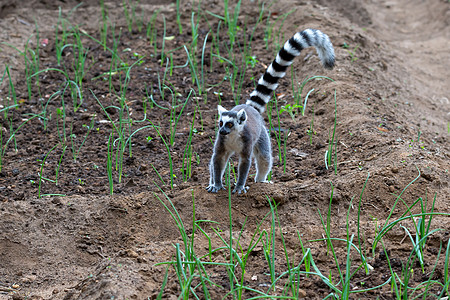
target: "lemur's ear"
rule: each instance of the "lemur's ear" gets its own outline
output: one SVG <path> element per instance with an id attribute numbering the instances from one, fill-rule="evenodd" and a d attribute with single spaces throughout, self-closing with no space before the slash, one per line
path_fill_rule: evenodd
<path id="1" fill-rule="evenodd" d="M 223 107 L 220 105 L 219 104 L 217 108 L 218 108 L 219 115 L 221 115 L 226 112 L 229 110 L 227 110 Z"/>
<path id="2" fill-rule="evenodd" d="M 244 123 L 247 119 L 247 115 L 245 110 L 243 109 L 242 109 L 237 113 L 237 117 L 239 124 L 240 124 Z"/>

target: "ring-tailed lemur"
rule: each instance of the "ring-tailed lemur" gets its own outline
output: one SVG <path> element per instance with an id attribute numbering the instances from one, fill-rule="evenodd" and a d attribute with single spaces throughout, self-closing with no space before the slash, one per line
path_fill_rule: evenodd
<path id="1" fill-rule="evenodd" d="M 334 67 L 335 60 L 334 49 L 327 35 L 318 30 L 307 29 L 297 33 L 286 42 L 273 61 L 259 80 L 256 88 L 251 94 L 245 105 L 237 105 L 229 111 L 218 104 L 219 120 L 219 127 L 210 164 L 210 181 L 206 191 L 215 193 L 223 189 L 222 179 L 226 164 L 231 155 L 235 153 L 239 155 L 238 179 L 233 193 L 247 192 L 245 185 L 253 156 L 256 161 L 256 182 L 265 182 L 272 166 L 272 152 L 268 133 L 261 115 L 270 99 L 273 91 L 277 88 L 279 79 L 284 77 L 287 69 L 304 48 L 314 46 L 325 68 L 330 69 Z"/>

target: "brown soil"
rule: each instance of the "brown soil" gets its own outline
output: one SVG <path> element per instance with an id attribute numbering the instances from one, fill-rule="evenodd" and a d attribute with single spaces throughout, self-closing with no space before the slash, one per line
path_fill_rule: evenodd
<path id="1" fill-rule="evenodd" d="M 166 267 L 156 264 L 174 259 L 175 243 L 183 243 L 175 223 L 157 197 L 164 199 L 163 190 L 173 203 L 187 228 L 191 228 L 194 198 L 196 220 L 212 220 L 226 240 L 229 232 L 229 204 L 226 191 L 211 195 L 205 191 L 208 181 L 208 164 L 212 149 L 219 91 L 223 107 L 230 108 L 235 104 L 229 81 L 223 81 L 226 71 L 216 58 L 205 64 L 207 85 L 220 84 L 206 92 L 207 102 L 200 98 L 191 98 L 182 114 L 171 152 L 176 177 L 173 190 L 167 185 L 160 191 L 154 183 L 162 185 L 156 171 L 169 183 L 169 166 L 166 148 L 154 129 L 141 130 L 132 137 L 132 157 L 126 152 L 122 181 L 114 171 L 114 195 L 110 197 L 106 165 L 108 141 L 112 127 L 93 94 L 106 106 L 118 103 L 101 75 L 109 70 L 111 55 L 91 39 L 83 38 L 90 64 L 83 82 L 84 101 L 75 112 L 66 92 L 64 99 L 68 103 L 66 122 L 78 155 L 75 161 L 69 137 L 66 152 L 59 146 L 61 95 L 51 98 L 64 82 L 64 75 L 50 71 L 39 75 L 40 90 L 34 85 L 29 99 L 24 74 L 24 58 L 11 45 L 22 51 L 31 35 L 30 46 L 36 48 L 36 21 L 40 41 L 49 40 L 39 51 L 41 69 L 57 67 L 54 42 L 59 6 L 70 23 L 96 38 L 100 38 L 101 11 L 96 1 L 88 1 L 71 12 L 79 1 L 7 0 L 0 3 L 0 67 L 8 64 L 20 106 L 12 111 L 13 130 L 2 112 L 0 117 L 3 145 L 20 123 L 40 113 L 48 101 L 47 127 L 38 117 L 25 124 L 7 146 L 0 175 L 0 299 L 155 299 L 160 290 Z M 449 159 L 450 114 L 449 89 L 450 67 L 450 2 L 442 0 L 341 1 L 321 0 L 313 1 L 281 0 L 271 6 L 271 21 L 295 8 L 282 27 L 283 41 L 299 29 L 317 28 L 328 34 L 335 46 L 337 65 L 333 71 L 323 71 L 314 50 L 305 50 L 293 65 L 298 82 L 312 75 L 327 75 L 336 81 L 311 81 L 304 90 L 315 89 L 309 98 L 305 116 L 292 119 L 285 112 L 276 126 L 288 130 L 286 171 L 279 160 L 274 130 L 271 135 L 274 152 L 273 184 L 256 184 L 249 181 L 250 191 L 243 196 L 231 196 L 233 234 L 237 238 L 242 227 L 241 245 L 247 248 L 261 221 L 261 229 L 270 230 L 270 221 L 262 219 L 271 211 L 266 195 L 277 201 L 280 227 L 291 262 L 301 260 L 299 233 L 323 274 L 332 273 L 337 282 L 336 267 L 322 242 L 307 242 L 324 237 L 324 232 L 318 212 L 327 215 L 332 187 L 331 232 L 333 237 L 345 238 L 346 215 L 350 207 L 350 231 L 355 235 L 359 199 L 362 191 L 360 228 L 365 250 L 374 269 L 368 275 L 358 270 L 350 288 L 372 287 L 383 283 L 391 275 L 379 245 L 374 256 L 369 252 L 377 226 L 386 221 L 399 194 L 408 186 L 394 210 L 391 221 L 399 217 L 420 197 L 428 199 L 428 207 L 436 196 L 435 211 L 450 214 Z M 158 95 L 158 78 L 164 71 L 158 56 L 146 56 L 143 63 L 133 67 L 126 96 L 135 121 L 145 119 L 143 105 L 148 101 L 147 92 L 153 93 L 155 102 L 164 107 L 171 106 Z M 157 8 L 161 13 L 156 21 L 160 49 L 164 14 L 167 28 L 166 50 L 174 49 L 192 41 L 190 30 L 191 1 L 184 1 L 182 19 L 185 32 L 178 34 L 175 6 L 164 1 L 141 1 L 137 9 L 147 22 Z M 122 58 L 130 65 L 137 60 L 132 53 L 149 54 L 153 48 L 138 29 L 128 32 L 120 1 L 107 1 L 106 7 L 118 31 L 123 26 L 118 48 Z M 450 220 L 446 215 L 433 218 L 431 229 L 443 228 L 429 238 L 425 252 L 425 273 L 417 269 L 412 280 L 413 285 L 426 280 L 434 266 L 441 243 L 446 246 L 450 236 Z M 252 91 L 254 77 L 258 77 L 274 57 L 276 38 L 271 39 L 269 48 L 265 47 L 263 24 L 257 27 L 252 43 L 252 52 L 260 63 L 248 71 L 244 79 L 243 98 Z M 412 245 L 403 228 L 395 227 L 383 240 L 395 270 L 399 272 L 411 253 Z M 270 281 L 262 247 L 258 244 L 250 257 L 246 270 L 245 285 L 263 291 Z M 191 178 L 183 183 L 181 171 L 184 150 L 197 103 L 201 114 L 196 115 L 192 147 L 196 155 Z M 175 69 L 168 81 L 184 100 L 194 86 L 188 67 Z M 337 96 L 337 174 L 325 168 L 324 156 L 329 144 L 335 117 L 334 90 Z M 302 278 L 300 286 L 308 298 L 323 298 L 331 292 L 317 277 Z M 257 20 L 260 6 L 251 1 L 243 1 L 238 25 L 251 31 Z M 155 107 L 147 111 L 147 118 L 159 126 L 164 137 L 169 135 L 169 112 Z M 277 91 L 281 106 L 292 99 L 291 77 L 286 76 Z M 281 237 L 277 230 L 276 249 L 276 271 L 283 272 L 287 270 Z M 171 268 L 163 297 L 172 299 L 180 293 L 175 274 Z M 222 286 L 229 284 L 226 269 L 212 266 L 208 271 L 212 281 Z M 199 44 L 204 41 L 210 25 L 217 29 L 217 19 L 206 13 L 199 27 Z M 390 284 L 382 288 L 358 295 L 363 298 L 392 299 Z M 208 254 L 208 240 L 197 231 L 194 244 L 197 256 Z M 201 7 L 217 14 L 223 14 L 222 1 L 204 0 Z M 10 87 L 6 76 L 0 90 L 2 107 L 10 103 Z M 223 246 L 210 226 L 203 222 L 202 229 L 212 237 L 212 248 Z M 69 69 L 76 53 L 69 46 L 63 54 L 63 61 Z M 182 49 L 174 51 L 174 65 L 185 65 L 186 53 Z M 346 259 L 346 246 L 336 242 L 337 257 L 343 266 Z M 58 184 L 47 180 L 39 181 L 44 158 L 43 177 L 55 179 L 55 170 L 60 163 Z M 211 288 L 211 299 L 225 297 L 223 288 Z M 436 280 L 441 280 L 444 266 L 441 256 L 436 269 Z M 213 261 L 225 262 L 226 251 L 214 253 Z M 112 79 L 113 88 L 119 89 L 122 74 Z M 225 32 L 221 37 L 222 49 L 230 43 Z M 108 108 L 114 122 L 119 118 L 114 108 Z M 307 132 L 313 119 L 315 134 L 310 137 Z M 95 126 L 83 143 L 92 119 Z M 39 193 L 67 195 L 38 197 Z M 112 48 L 113 40 L 109 31 L 108 46 Z M 429 293 L 440 292 L 436 285 Z M 240 43 L 246 35 L 239 31 Z M 248 291 L 244 298 L 256 295 Z M 136 123 L 134 129 L 144 126 Z"/>

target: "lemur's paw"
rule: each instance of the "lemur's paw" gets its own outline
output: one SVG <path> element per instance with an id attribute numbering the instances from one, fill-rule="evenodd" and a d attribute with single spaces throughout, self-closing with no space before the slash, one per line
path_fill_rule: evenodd
<path id="1" fill-rule="evenodd" d="M 273 184 L 273 182 L 272 181 L 264 180 L 255 180 L 255 182 L 260 183 L 268 183 Z"/>
<path id="2" fill-rule="evenodd" d="M 239 196 L 242 192 L 243 193 L 245 194 L 249 189 L 249 187 L 241 186 L 240 187 L 236 186 L 233 191 L 232 193 L 235 194 L 236 192 Z"/>
<path id="3" fill-rule="evenodd" d="M 210 185 L 205 189 L 209 192 L 213 193 L 217 193 L 220 190 L 225 188 L 222 185 L 218 186 L 214 185 Z"/>

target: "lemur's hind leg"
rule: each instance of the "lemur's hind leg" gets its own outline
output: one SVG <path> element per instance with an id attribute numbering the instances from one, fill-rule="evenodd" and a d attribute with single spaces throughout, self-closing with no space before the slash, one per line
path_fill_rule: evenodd
<path id="1" fill-rule="evenodd" d="M 256 162 L 256 166 L 257 174 L 256 172 L 255 182 L 267 182 L 267 177 L 272 167 L 272 155 L 270 139 L 268 134 L 266 128 L 263 128 L 261 135 L 255 146 L 254 150 L 254 154 Z"/>

